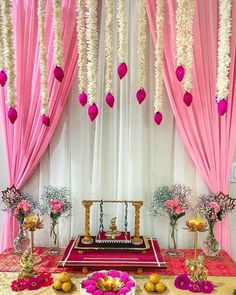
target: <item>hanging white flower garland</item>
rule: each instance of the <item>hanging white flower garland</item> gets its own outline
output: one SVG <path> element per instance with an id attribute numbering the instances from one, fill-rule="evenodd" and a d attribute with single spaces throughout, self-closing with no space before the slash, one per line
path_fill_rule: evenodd
<path id="1" fill-rule="evenodd" d="M 126 64 L 127 56 L 126 39 L 127 35 L 126 22 L 126 0 L 117 0 L 117 16 L 118 36 L 118 57 L 119 65 L 117 70 L 119 78 L 122 79 L 127 73 L 128 69 Z"/>
<path id="2" fill-rule="evenodd" d="M 185 5 L 185 15 L 186 13 L 185 21 L 186 19 L 185 28 L 185 61 L 184 59 L 185 74 L 183 80 L 183 87 L 185 91 L 184 98 L 183 96 L 184 103 L 188 106 L 190 106 L 193 98 L 191 93 L 192 89 L 192 78 L 193 56 L 193 26 L 194 4 L 194 0 L 188 0 Z"/>
<path id="3" fill-rule="evenodd" d="M 6 83 L 7 79 L 7 77 L 6 73 L 4 69 L 5 69 L 4 62 L 4 54 L 0 54 L 0 83 L 2 87 L 4 87 Z M 1 0 L 0 2 L 0 48 L 2 48 L 4 52 L 4 50 L 3 29 L 3 5 Z"/>
<path id="4" fill-rule="evenodd" d="M 87 0 L 87 14 L 86 12 L 87 18 L 86 24 L 87 28 L 86 30 L 87 48 L 87 57 L 88 61 L 87 66 L 87 76 L 88 74 L 87 80 L 88 82 L 87 87 L 89 107 L 88 110 L 88 114 L 92 122 L 97 117 L 98 113 L 98 109 L 96 104 L 97 100 L 97 79 L 98 57 L 98 41 L 97 18 L 97 1 L 91 0 Z"/>
<path id="5" fill-rule="evenodd" d="M 185 57 L 186 33 L 185 27 L 186 21 L 186 11 L 185 7 L 186 5 L 186 1 L 184 0 L 177 0 L 176 19 L 176 60 L 177 64 L 176 75 L 179 81 L 182 81 L 183 78 L 185 73 L 185 69 L 184 67 L 185 61 Z"/>
<path id="6" fill-rule="evenodd" d="M 79 92 L 78 99 L 79 103 L 83 106 L 85 106 L 87 102 L 86 86 L 87 80 L 87 54 L 86 35 L 85 14 L 85 0 L 77 0 L 77 32 L 78 64 L 78 84 Z"/>
<path id="7" fill-rule="evenodd" d="M 40 69 L 41 97 L 41 104 L 42 122 L 44 125 L 49 126 L 50 124 L 50 118 L 47 116 L 49 107 L 49 102 L 48 85 L 47 64 L 47 49 L 45 43 L 45 11 L 44 7 L 45 3 L 45 0 L 38 0 L 38 27 L 39 49 L 39 57 Z"/>
<path id="8" fill-rule="evenodd" d="M 217 60 L 218 64 L 217 69 L 217 80 L 216 85 L 217 91 L 217 95 L 216 99 L 218 104 L 218 109 L 219 115 L 223 116 L 227 110 L 227 98 L 229 94 L 229 75 L 231 58 L 230 57 L 230 46 L 231 24 L 232 20 L 231 19 L 231 9 L 232 5 L 231 0 L 219 0 L 219 18 L 218 41 L 218 45 Z"/>
<path id="9" fill-rule="evenodd" d="M 16 103 L 17 104 L 16 96 L 15 81 L 15 65 L 14 63 L 15 59 L 13 45 L 13 28 L 11 20 L 11 9 L 12 5 L 10 0 L 6 0 L 2 1 L 2 10 L 3 26 L 2 24 L 3 32 L 3 57 L 7 73 L 8 80 L 7 83 L 7 105 L 10 107 L 8 113 L 9 120 L 10 120 L 13 125 L 14 123 L 17 118 Z"/>
<path id="10" fill-rule="evenodd" d="M 62 19 L 61 4 L 61 0 L 53 0 L 53 19 L 55 36 L 54 39 L 54 62 L 56 66 L 54 70 L 54 75 L 56 79 L 61 83 L 64 77 L 64 73 L 62 69 L 63 63 L 63 50 L 62 31 Z"/>
<path id="11" fill-rule="evenodd" d="M 163 66 L 163 59 L 164 37 L 164 5 L 165 1 L 163 0 L 157 0 L 156 3 L 156 32 L 155 53 L 155 87 L 154 108 L 155 113 L 154 116 L 154 121 L 159 125 L 161 122 L 163 117 L 161 112 L 162 108 L 162 102 L 164 91 L 163 74 L 162 70 Z"/>
<path id="12" fill-rule="evenodd" d="M 137 76 L 138 88 L 139 88 L 136 94 L 136 97 L 140 105 L 142 103 L 146 96 L 145 88 L 146 80 L 146 50 L 147 30 L 146 32 L 147 26 L 147 22 L 145 5 L 145 1 L 143 0 L 138 0 L 138 10 L 137 14 L 138 28 L 138 48 L 137 52 L 138 58 L 138 66 L 137 64 L 138 72 L 138 78 Z"/>
<path id="13" fill-rule="evenodd" d="M 114 104 L 113 87 L 113 0 L 105 0 L 105 85 L 106 101 L 108 105 L 112 108 Z"/>

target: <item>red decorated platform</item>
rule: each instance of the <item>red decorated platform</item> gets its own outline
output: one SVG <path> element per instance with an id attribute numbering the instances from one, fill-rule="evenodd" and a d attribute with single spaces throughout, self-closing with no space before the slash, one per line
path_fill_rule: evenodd
<path id="1" fill-rule="evenodd" d="M 73 238 L 66 249 L 62 259 L 59 264 L 59 267 L 100 267 L 102 268 L 107 267 L 112 268 L 117 267 L 121 267 L 125 268 L 130 267 L 161 268 L 166 267 L 166 264 L 161 253 L 159 245 L 156 239 L 148 239 L 149 248 L 145 248 L 145 251 L 134 251 L 132 252 L 128 251 L 124 248 L 120 248 L 117 252 L 113 249 L 104 251 L 99 251 L 99 249 L 91 251 L 82 251 L 78 250 L 76 246 L 81 237 Z"/>
<path id="2" fill-rule="evenodd" d="M 58 268 L 58 265 L 64 256 L 63 253 L 59 255 L 50 255 L 47 247 L 35 247 L 35 255 L 39 256 L 43 259 L 42 263 L 36 266 L 36 270 L 40 272 L 44 272 L 57 273 L 63 271 L 67 271 L 71 273 L 81 273 L 81 268 L 76 267 L 64 268 Z M 225 251 L 221 250 L 220 253 L 220 259 L 212 259 L 206 258 L 205 261 L 210 276 L 236 276 L 236 263 Z M 193 249 L 184 249 L 180 250 L 184 253 L 184 257 L 178 258 L 171 258 L 165 257 L 166 264 L 166 268 L 159 268 L 157 272 L 161 275 L 178 275 L 183 274 L 186 270 L 184 263 L 185 259 L 193 257 L 194 253 Z M 0 256 L 0 272 L 18 272 L 21 267 L 19 262 L 20 256 L 15 254 L 13 249 L 6 249 Z M 143 268 L 143 274 L 149 274 L 153 272 L 153 268 Z M 136 272 L 136 268 L 129 268 L 131 274 Z M 88 270 L 92 271 L 96 269 L 96 267 L 92 267 Z M 201 253 L 201 249 L 197 252 Z"/>

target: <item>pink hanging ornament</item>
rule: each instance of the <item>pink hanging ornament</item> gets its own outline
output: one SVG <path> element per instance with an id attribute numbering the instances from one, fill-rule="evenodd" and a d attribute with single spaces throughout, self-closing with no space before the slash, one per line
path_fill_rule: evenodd
<path id="1" fill-rule="evenodd" d="M 93 121 L 94 121 L 97 116 L 99 111 L 98 110 L 97 106 L 94 102 L 92 105 L 89 105 L 88 110 L 88 114 L 92 122 Z"/>
<path id="2" fill-rule="evenodd" d="M 15 120 L 16 122 L 17 116 L 17 110 L 15 108 L 11 107 L 10 108 L 8 111 L 8 117 L 11 123 L 14 124 Z"/>
<path id="3" fill-rule="evenodd" d="M 119 78 L 122 79 L 127 73 L 128 69 L 126 63 L 122 63 L 118 66 L 118 70 L 117 68 Z"/>
<path id="4" fill-rule="evenodd" d="M 193 98 L 192 94 L 187 91 L 186 91 L 183 98 L 184 103 L 189 107 L 191 105 Z"/>
<path id="5" fill-rule="evenodd" d="M 220 100 L 217 105 L 219 115 L 222 116 L 226 113 L 227 109 L 227 100 L 223 99 L 224 100 Z"/>
<path id="6" fill-rule="evenodd" d="M 113 108 L 115 99 L 114 100 L 114 96 L 109 92 L 106 96 L 106 101 L 109 106 L 109 107 Z"/>
<path id="7" fill-rule="evenodd" d="M 183 79 L 185 74 L 185 70 L 183 66 L 181 65 L 182 66 L 178 66 L 176 70 L 176 76 L 179 81 L 183 81 L 181 80 Z"/>
<path id="8" fill-rule="evenodd" d="M 161 112 L 156 112 L 154 115 L 154 120 L 157 125 L 160 125 L 162 121 L 163 117 Z"/>
<path id="9" fill-rule="evenodd" d="M 87 94 L 84 92 L 80 92 L 82 93 L 79 93 L 78 97 L 78 101 L 81 105 L 82 106 L 84 107 L 87 103 Z"/>
<path id="10" fill-rule="evenodd" d="M 1 70 L 0 73 L 0 83 L 2 87 L 4 87 L 7 81 L 7 77 L 8 79 L 7 75 L 4 70 Z"/>
<path id="11" fill-rule="evenodd" d="M 49 127 L 50 125 L 50 118 L 46 115 L 44 115 L 46 114 L 42 115 L 41 119 L 42 117 L 42 122 L 45 126 Z"/>
<path id="12" fill-rule="evenodd" d="M 62 81 L 64 77 L 64 72 L 61 67 L 57 66 L 56 66 L 54 70 L 54 76 L 59 82 L 63 82 Z"/>
<path id="13" fill-rule="evenodd" d="M 141 87 L 138 91 L 137 90 L 136 97 L 140 105 L 142 102 L 143 102 L 146 97 L 146 93 L 144 89 L 142 88 Z"/>

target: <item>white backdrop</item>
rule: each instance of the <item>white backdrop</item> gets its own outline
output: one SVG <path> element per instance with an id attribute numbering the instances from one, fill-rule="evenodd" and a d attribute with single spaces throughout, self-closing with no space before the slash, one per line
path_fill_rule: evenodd
<path id="1" fill-rule="evenodd" d="M 87 109 L 77 105 L 77 83 L 75 82 L 59 125 L 50 144 L 38 168 L 24 189 L 39 198 L 41 189 L 43 185 L 67 186 L 71 191 L 71 199 L 73 207 L 72 217 L 68 219 L 60 218 L 60 241 L 62 245 L 66 245 L 70 237 L 83 232 L 84 224 L 84 213 L 80 202 L 84 199 L 95 199 L 144 200 L 144 206 L 141 211 L 141 230 L 143 234 L 158 237 L 161 247 L 166 247 L 168 242 L 168 219 L 161 217 L 157 219 L 153 219 L 148 210 L 152 197 L 153 192 L 158 186 L 179 183 L 189 185 L 193 190 L 193 200 L 198 194 L 207 192 L 207 188 L 195 168 L 180 139 L 166 93 L 164 99 L 164 122 L 158 127 L 152 120 L 153 112 L 154 74 L 154 50 L 151 38 L 148 35 L 147 50 L 147 100 L 140 106 L 137 102 L 135 96 L 137 89 L 136 83 L 137 69 L 137 48 L 136 1 L 127 1 L 128 38 L 128 76 L 120 82 L 115 77 L 114 86 L 114 92 L 116 100 L 113 110 L 109 109 L 104 100 L 104 6 L 101 12 L 98 85 L 98 102 L 100 114 L 94 123 L 90 122 L 87 115 Z M 3 151 L 2 137 L 0 139 L 0 168 L 0 190 L 6 189 L 7 184 L 5 162 Z M 179 234 L 178 241 L 180 247 L 193 247 L 192 236 L 183 230 L 184 217 L 179 226 Z M 121 227 L 124 210 L 115 207 L 105 207 L 105 217 L 106 225 L 112 216 L 118 216 L 118 223 Z M 45 228 L 36 234 L 36 243 L 43 245 L 48 245 L 48 219 L 45 215 Z M 99 215 L 98 208 L 94 207 L 92 211 L 92 233 L 98 231 Z M 130 230 L 133 230 L 133 220 L 132 209 L 129 213 Z M 232 233 L 236 230 L 236 214 L 231 218 L 233 223 Z M 116 52 L 117 37 L 115 33 L 114 44 L 115 42 L 114 54 Z M 117 61 L 114 61 L 114 74 L 117 78 L 116 71 Z M 235 186 L 231 186 L 231 194 L 236 192 Z M 236 248 L 236 237 L 233 237 L 233 244 Z M 0 225 L 4 215 L 0 212 Z M 114 29 L 117 33 L 115 20 Z M 234 256 L 236 259 L 236 250 L 234 250 Z"/>

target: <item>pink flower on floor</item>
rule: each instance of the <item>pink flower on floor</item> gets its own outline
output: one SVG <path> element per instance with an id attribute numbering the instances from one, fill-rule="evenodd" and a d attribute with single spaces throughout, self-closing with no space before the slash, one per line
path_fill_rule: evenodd
<path id="1" fill-rule="evenodd" d="M 129 274 L 127 272 L 123 272 L 122 274 L 121 272 L 120 279 L 121 281 L 125 283 L 129 280 Z"/>
<path id="2" fill-rule="evenodd" d="M 108 276 L 112 276 L 110 277 L 114 278 L 118 277 L 119 279 L 120 275 L 120 272 L 116 270 L 112 270 L 108 272 Z"/>
<path id="3" fill-rule="evenodd" d="M 19 280 L 14 280 L 11 285 L 11 287 L 12 291 L 13 291 L 17 292 L 22 291 L 26 289 L 26 281 L 22 279 L 17 279 Z"/>
<path id="4" fill-rule="evenodd" d="M 87 285 L 85 289 L 87 293 L 93 294 L 93 293 L 96 289 L 97 288 L 93 285 L 88 285 L 88 287 Z"/>
<path id="5" fill-rule="evenodd" d="M 219 212 L 221 208 L 220 207 L 216 202 L 210 202 L 209 207 L 212 209 L 214 209 L 214 212 L 217 213 Z"/>
<path id="6" fill-rule="evenodd" d="M 194 293 L 198 293 L 202 292 L 201 283 L 199 282 L 192 282 L 189 286 L 189 291 L 193 292 Z"/>
<path id="7" fill-rule="evenodd" d="M 42 286 L 44 287 L 52 285 L 53 281 L 53 279 L 50 273 L 41 273 L 38 277 L 41 281 Z"/>
<path id="8" fill-rule="evenodd" d="M 105 278 L 105 274 L 102 272 L 96 272 L 98 273 L 94 273 L 92 277 L 92 280 L 96 281 L 100 278 Z"/>
<path id="9" fill-rule="evenodd" d="M 130 289 L 134 287 L 135 286 L 135 282 L 131 280 L 127 282 L 125 286 L 126 288 Z"/>
<path id="10" fill-rule="evenodd" d="M 34 278 L 30 278 L 27 282 L 26 285 L 28 290 L 37 290 L 41 288 L 42 286 L 40 278 L 32 277 Z"/>
<path id="11" fill-rule="evenodd" d="M 117 295 L 124 295 L 126 294 L 131 290 L 126 287 L 123 287 L 125 288 L 121 288 L 118 292 Z"/>
<path id="12" fill-rule="evenodd" d="M 212 293 L 214 289 L 214 285 L 209 281 L 202 281 L 201 284 L 201 292 L 207 294 L 208 294 Z"/>
<path id="13" fill-rule="evenodd" d="M 95 290 L 93 293 L 93 295 L 103 295 L 104 294 L 102 290 Z"/>

